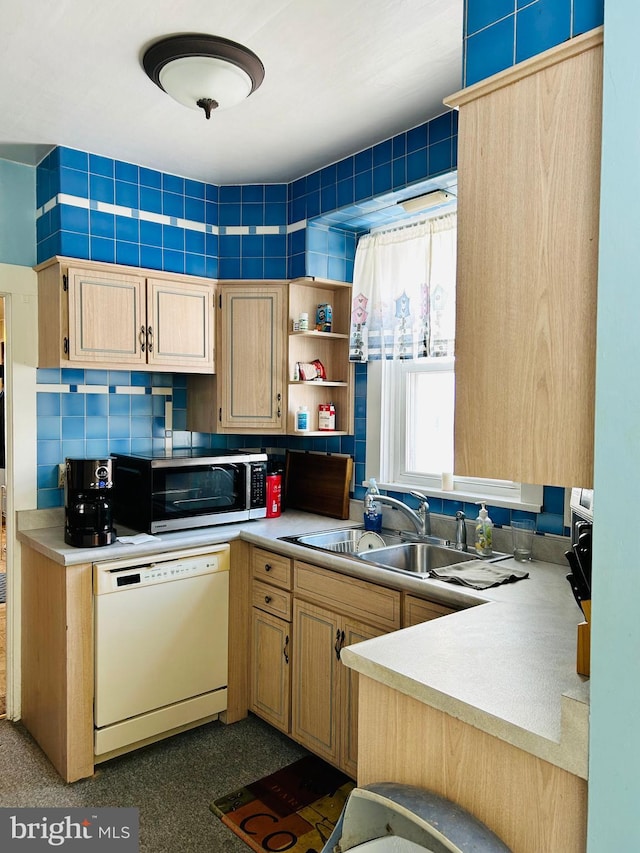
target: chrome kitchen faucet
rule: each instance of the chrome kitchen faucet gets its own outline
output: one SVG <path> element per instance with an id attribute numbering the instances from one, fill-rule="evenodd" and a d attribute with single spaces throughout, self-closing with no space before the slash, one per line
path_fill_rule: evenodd
<path id="1" fill-rule="evenodd" d="M 422 536 L 431 534 L 431 525 L 429 505 L 427 497 L 419 492 L 413 491 L 409 493 L 420 501 L 420 506 L 417 512 L 403 502 L 394 498 L 384 495 L 376 495 L 376 499 L 381 503 L 385 503 L 398 509 L 404 513 L 413 523 L 418 534 Z"/>

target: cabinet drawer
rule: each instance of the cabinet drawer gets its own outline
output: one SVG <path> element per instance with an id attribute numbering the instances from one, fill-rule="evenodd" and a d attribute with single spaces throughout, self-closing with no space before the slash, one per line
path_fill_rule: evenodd
<path id="1" fill-rule="evenodd" d="M 259 548 L 253 548 L 251 559 L 253 577 L 264 580 L 271 584 L 286 589 L 291 589 L 291 559 Z"/>
<path id="2" fill-rule="evenodd" d="M 449 607 L 410 595 L 405 594 L 404 601 L 404 610 L 402 623 L 403 627 L 408 627 L 438 618 L 456 612 L 455 610 Z"/>
<path id="3" fill-rule="evenodd" d="M 262 610 L 289 621 L 291 620 L 291 593 L 279 589 L 254 578 L 252 592 L 252 605 Z"/>
<path id="4" fill-rule="evenodd" d="M 303 597 L 312 602 L 325 605 L 336 611 L 369 624 L 393 631 L 400 627 L 400 609 L 401 593 L 372 583 L 340 574 L 301 562 L 294 561 L 294 591 L 297 596 Z"/>

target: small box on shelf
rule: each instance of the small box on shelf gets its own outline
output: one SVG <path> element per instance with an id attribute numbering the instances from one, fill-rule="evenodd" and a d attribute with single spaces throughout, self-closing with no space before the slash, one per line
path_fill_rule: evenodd
<path id="1" fill-rule="evenodd" d="M 332 332 L 332 306 L 327 303 L 322 303 L 317 306 L 316 313 L 316 330 L 320 332 Z"/>

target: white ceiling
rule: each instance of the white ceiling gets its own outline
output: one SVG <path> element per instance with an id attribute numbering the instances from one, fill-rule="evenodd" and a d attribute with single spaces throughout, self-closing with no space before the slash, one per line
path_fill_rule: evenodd
<path id="1" fill-rule="evenodd" d="M 35 164 L 52 145 L 62 145 L 217 184 L 287 182 L 443 113 L 442 98 L 461 87 L 462 0 L 171 0 L 104 0 L 100 3 L 76 0 L 0 0 L 0 157 Z M 164 36 L 183 32 L 210 33 L 240 42 L 259 55 L 265 67 L 265 82 L 244 103 L 206 119 L 203 114 L 180 106 L 150 81 L 140 64 L 146 46 Z"/>

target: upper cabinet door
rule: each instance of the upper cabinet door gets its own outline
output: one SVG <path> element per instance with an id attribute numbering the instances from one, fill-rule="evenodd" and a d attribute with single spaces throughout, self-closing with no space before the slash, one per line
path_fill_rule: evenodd
<path id="1" fill-rule="evenodd" d="M 215 286 L 181 280 L 172 281 L 148 278 L 147 283 L 147 342 L 149 363 L 156 365 L 170 365 L 177 368 L 204 370 L 208 368 L 212 373 L 214 364 L 213 321 L 213 302 L 215 295 Z"/>
<path id="2" fill-rule="evenodd" d="M 68 272 L 69 308 L 69 323 L 68 356 L 70 361 L 122 363 L 146 363 L 144 348 L 146 337 L 145 281 L 144 277 L 133 275 L 69 268 Z"/>
<path id="3" fill-rule="evenodd" d="M 455 435 L 455 474 L 542 484 L 587 487 L 592 485 L 602 84 L 602 32 L 596 31 L 572 40 L 447 99 L 448 105 L 460 107 Z"/>
<path id="4" fill-rule="evenodd" d="M 224 430 L 266 430 L 272 432 L 285 432 L 283 325 L 286 299 L 283 285 L 243 287 L 243 285 L 221 285 L 221 346 L 219 375 L 224 377 L 221 393 L 220 427 Z"/>

